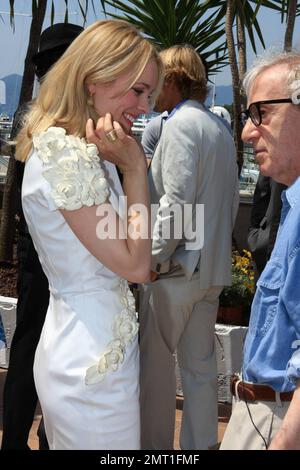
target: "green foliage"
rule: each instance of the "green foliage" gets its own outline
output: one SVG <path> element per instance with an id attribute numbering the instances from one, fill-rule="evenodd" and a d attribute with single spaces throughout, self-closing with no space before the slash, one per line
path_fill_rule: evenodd
<path id="1" fill-rule="evenodd" d="M 81 12 L 83 19 L 85 25 L 86 22 L 87 14 L 90 4 L 91 5 L 96 17 L 96 12 L 94 2 L 94 0 L 77 0 L 78 6 Z M 14 21 L 15 13 L 15 0 L 9 0 L 10 6 L 10 23 L 14 31 L 15 29 L 15 25 Z M 54 24 L 55 16 L 55 7 L 54 0 L 51 0 L 51 11 L 50 15 L 51 19 L 51 25 Z M 68 14 L 69 10 L 69 0 L 64 0 L 65 6 L 65 15 L 64 22 L 67 23 L 69 22 L 69 18 Z M 32 12 L 37 9 L 37 0 L 32 0 Z M 101 5 L 104 11 L 105 9 L 105 0 L 100 0 Z M 1 15 L 0 16 L 2 19 Z"/>
<path id="2" fill-rule="evenodd" d="M 263 0 L 252 1 L 240 0 L 233 0 L 233 15 L 232 20 L 235 21 L 237 17 L 238 17 L 244 27 L 246 28 L 253 51 L 257 54 L 254 33 L 256 33 L 263 47 L 265 46 L 262 33 L 258 22 L 256 17 L 259 9 L 262 5 Z M 206 6 L 213 9 L 218 8 L 218 12 L 216 17 L 216 21 L 219 21 L 226 16 L 227 0 L 206 0 L 204 3 Z M 252 8 L 251 3 L 254 3 L 255 7 L 256 8 Z"/>
<path id="3" fill-rule="evenodd" d="M 280 12 L 281 16 L 281 22 L 283 23 L 284 20 L 288 13 L 289 5 L 290 1 L 288 0 L 271 0 L 273 1 L 265 0 L 260 1 L 261 5 L 266 7 L 277 11 Z M 296 16 L 300 16 L 300 3 L 297 2 L 296 12 Z M 259 0 L 252 0 L 253 3 L 258 3 Z"/>
<path id="4" fill-rule="evenodd" d="M 204 58 L 207 62 L 210 73 L 215 73 L 227 64 L 227 52 L 226 43 L 224 40 L 224 18 L 216 20 L 217 9 L 208 14 L 209 6 L 198 0 L 133 0 L 126 2 L 119 0 L 104 0 L 104 3 L 118 9 L 118 13 L 109 13 L 112 17 L 126 20 L 133 24 L 144 32 L 147 37 L 155 43 L 158 48 L 163 49 L 167 48 L 175 44 L 187 43 L 193 46 Z"/>

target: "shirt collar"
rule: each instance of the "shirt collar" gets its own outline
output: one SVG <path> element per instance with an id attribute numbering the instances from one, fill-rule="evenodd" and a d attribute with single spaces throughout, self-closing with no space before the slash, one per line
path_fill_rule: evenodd
<path id="1" fill-rule="evenodd" d="M 300 175 L 294 182 L 287 190 L 283 192 L 283 198 L 287 198 L 286 199 L 291 207 L 293 208 L 298 202 L 300 198 Z"/>
<path id="2" fill-rule="evenodd" d="M 182 105 L 188 101 L 188 99 L 186 99 L 182 101 L 177 104 L 172 110 L 169 115 L 168 114 L 167 120 L 171 118 Z"/>

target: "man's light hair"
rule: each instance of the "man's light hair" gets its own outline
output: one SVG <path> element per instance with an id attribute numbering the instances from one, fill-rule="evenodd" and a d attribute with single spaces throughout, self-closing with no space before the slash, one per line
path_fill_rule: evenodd
<path id="1" fill-rule="evenodd" d="M 160 53 L 165 69 L 165 82 L 174 81 L 181 93 L 183 99 L 194 99 L 202 103 L 205 101 L 208 93 L 206 69 L 204 63 L 196 50 L 191 46 L 187 44 L 173 45 L 169 48 L 164 50 Z"/>
<path id="2" fill-rule="evenodd" d="M 243 81 L 243 87 L 248 97 L 254 82 L 259 75 L 266 70 L 276 65 L 283 64 L 287 64 L 289 70 L 286 77 L 286 86 L 285 90 L 290 97 L 297 87 L 299 89 L 300 71 L 300 50 L 293 50 L 289 52 L 279 51 L 275 48 L 271 48 L 263 55 L 258 57 L 246 74 Z"/>

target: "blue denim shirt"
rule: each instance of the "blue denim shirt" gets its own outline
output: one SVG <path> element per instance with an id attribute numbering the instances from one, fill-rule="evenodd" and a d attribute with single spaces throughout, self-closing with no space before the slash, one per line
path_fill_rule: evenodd
<path id="1" fill-rule="evenodd" d="M 287 190 L 282 193 L 282 199 L 283 203 L 280 224 L 275 245 L 270 259 L 261 275 L 257 284 L 257 290 L 253 301 L 249 327 L 244 348 L 243 379 L 250 382 L 268 385 L 277 391 L 292 391 L 295 387 L 295 383 L 300 377 L 300 176 Z"/>

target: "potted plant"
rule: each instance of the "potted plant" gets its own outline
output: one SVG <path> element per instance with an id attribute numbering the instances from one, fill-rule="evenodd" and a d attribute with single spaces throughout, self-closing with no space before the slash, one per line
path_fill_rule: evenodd
<path id="1" fill-rule="evenodd" d="M 221 323 L 244 326 L 248 324 L 250 311 L 255 289 L 254 271 L 254 267 L 250 251 L 243 250 L 243 255 L 236 251 L 233 251 L 232 256 L 232 285 L 224 287 L 219 299 L 219 308 L 217 321 Z"/>

